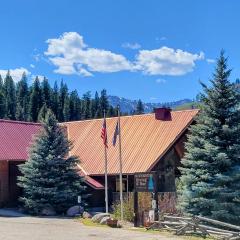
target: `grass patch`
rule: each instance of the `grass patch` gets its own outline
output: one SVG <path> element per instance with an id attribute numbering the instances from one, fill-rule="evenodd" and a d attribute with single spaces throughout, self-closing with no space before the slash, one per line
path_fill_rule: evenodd
<path id="1" fill-rule="evenodd" d="M 78 218 L 77 220 L 81 222 L 83 225 L 91 227 L 107 227 L 107 228 L 110 226 L 100 224 L 98 223 L 93 222 L 91 219 Z"/>

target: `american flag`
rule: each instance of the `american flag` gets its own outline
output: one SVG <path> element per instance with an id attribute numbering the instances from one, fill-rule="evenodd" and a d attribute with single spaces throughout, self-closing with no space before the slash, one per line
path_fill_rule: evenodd
<path id="1" fill-rule="evenodd" d="M 103 140 L 103 142 L 106 148 L 108 147 L 107 136 L 106 121 L 105 117 L 103 123 L 103 124 L 101 132 L 101 137 Z"/>

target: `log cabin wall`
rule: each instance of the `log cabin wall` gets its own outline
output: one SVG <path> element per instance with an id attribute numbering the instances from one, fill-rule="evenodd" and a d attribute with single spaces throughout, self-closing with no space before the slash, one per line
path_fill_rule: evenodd
<path id="1" fill-rule="evenodd" d="M 9 166 L 8 161 L 0 161 L 0 206 L 2 206 L 8 201 L 9 195 Z"/>

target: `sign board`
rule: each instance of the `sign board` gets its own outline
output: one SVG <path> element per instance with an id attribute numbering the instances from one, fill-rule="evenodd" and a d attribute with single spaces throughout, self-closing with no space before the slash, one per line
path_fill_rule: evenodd
<path id="1" fill-rule="evenodd" d="M 155 172 L 150 172 L 152 173 L 136 173 L 134 176 L 135 191 L 138 192 L 154 192 L 156 188 L 156 176 Z"/>

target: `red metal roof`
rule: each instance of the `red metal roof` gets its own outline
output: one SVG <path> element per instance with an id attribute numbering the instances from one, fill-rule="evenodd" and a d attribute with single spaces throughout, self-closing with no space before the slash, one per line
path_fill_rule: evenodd
<path id="1" fill-rule="evenodd" d="M 191 123 L 198 112 L 198 110 L 184 110 L 182 111 L 175 111 L 171 112 L 171 120 L 167 121 L 160 120 L 156 120 L 154 114 L 149 114 L 130 116 L 121 117 L 122 147 L 123 173 L 132 174 L 136 172 L 143 172 L 150 171 L 151 169 L 156 163 L 176 141 Z M 104 146 L 101 137 L 102 119 L 98 119 L 96 120 L 89 120 L 64 123 L 67 127 L 69 140 L 73 142 L 73 148 L 70 154 L 78 156 L 81 161 L 81 166 L 85 171 L 87 175 L 104 175 Z M 114 148 L 112 145 L 112 139 L 115 128 L 117 122 L 117 118 L 107 118 L 108 150 L 108 174 L 115 174 L 119 173 L 119 159 L 118 144 Z"/>
<path id="2" fill-rule="evenodd" d="M 33 136 L 38 132 L 41 126 L 40 124 L 34 123 L 16 121 L 6 120 L 0 120 L 0 160 L 26 160 L 28 156 L 28 148 L 33 140 Z"/>

